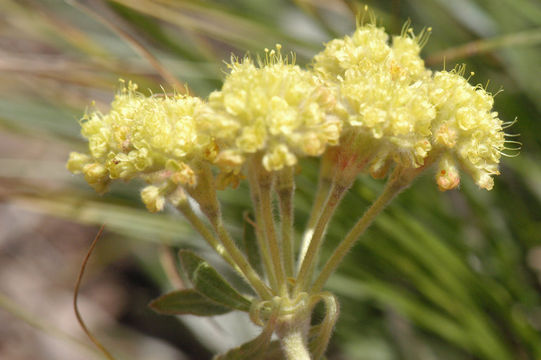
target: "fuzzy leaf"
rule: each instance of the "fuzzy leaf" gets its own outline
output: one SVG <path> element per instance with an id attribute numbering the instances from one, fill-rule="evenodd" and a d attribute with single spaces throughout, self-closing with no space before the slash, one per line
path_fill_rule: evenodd
<path id="1" fill-rule="evenodd" d="M 185 250 L 180 250 L 179 255 L 182 266 L 196 290 L 200 293 L 213 301 L 225 306 L 231 308 L 243 311 L 249 311 L 251 302 L 234 289 L 209 263 L 191 251 Z"/>
<path id="2" fill-rule="evenodd" d="M 232 311 L 232 309 L 221 305 L 209 299 L 193 289 L 185 289 L 181 290 L 177 290 L 166 294 L 152 301 L 149 305 L 149 307 L 160 314 L 175 315 L 181 315 L 188 314 L 200 316 L 209 316 L 220 315 Z"/>

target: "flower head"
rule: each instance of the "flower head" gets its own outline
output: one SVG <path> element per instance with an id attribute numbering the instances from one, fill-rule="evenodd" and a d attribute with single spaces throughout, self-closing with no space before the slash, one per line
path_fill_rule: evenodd
<path id="1" fill-rule="evenodd" d="M 406 26 L 402 35 L 393 38 L 392 44 L 388 43 L 389 38 L 383 29 L 371 24 L 357 27 L 353 35 L 330 41 L 326 46 L 325 50 L 315 56 L 313 66 L 314 71 L 321 77 L 334 92 L 337 99 L 336 111 L 340 114 L 346 124 L 343 134 L 342 148 L 364 165 L 368 161 L 371 172 L 377 176 L 381 176 L 383 170 L 388 168 L 389 161 L 408 167 L 418 167 L 422 165 L 431 145 L 429 141 L 431 121 L 436 117 L 435 109 L 429 98 L 429 81 L 431 73 L 424 67 L 424 63 L 418 55 L 427 35 L 414 36 L 412 31 Z"/>
<path id="2" fill-rule="evenodd" d="M 498 114 L 492 110 L 494 100 L 492 95 L 479 86 L 473 86 L 462 76 L 465 68 L 461 67 L 453 71 L 443 71 L 435 73 L 431 87 L 431 100 L 437 108 L 437 115 L 432 125 L 434 151 L 440 151 L 446 154 L 440 162 L 440 170 L 437 175 L 439 185 L 441 177 L 452 172 L 457 164 L 472 176 L 477 184 L 482 188 L 489 190 L 493 187 L 492 175 L 499 175 L 498 164 L 505 145 L 505 135 L 502 121 L 498 118 Z M 455 186 L 439 186 L 443 191 L 458 185 L 458 176 L 456 181 L 449 182 Z"/>
<path id="3" fill-rule="evenodd" d="M 329 113 L 330 94 L 319 80 L 310 73 L 291 63 L 281 55 L 279 44 L 276 50 L 266 51 L 266 58 L 256 64 L 249 56 L 240 61 L 234 59 L 229 66 L 230 71 L 225 80 L 221 90 L 211 93 L 209 97 L 209 107 L 202 122 L 202 127 L 215 138 L 220 150 L 216 159 L 217 165 L 227 170 L 239 170 L 246 158 L 258 152 L 262 153 L 262 161 L 266 171 L 274 171 L 296 164 L 299 156 L 316 156 L 322 154 L 327 145 L 337 144 L 340 135 L 341 123 L 338 118 Z"/>
<path id="4" fill-rule="evenodd" d="M 88 139 L 89 154 L 71 153 L 67 165 L 68 169 L 75 173 L 83 172 L 88 183 L 101 193 L 107 191 L 107 185 L 114 179 L 130 180 L 135 177 L 143 177 L 152 181 L 167 180 L 179 185 L 193 185 L 197 180 L 191 163 L 206 156 L 211 145 L 210 139 L 199 134 L 196 130 L 194 116 L 204 104 L 200 99 L 183 95 L 146 97 L 138 92 L 136 84 L 130 83 L 121 88 L 111 105 L 111 109 L 106 115 L 97 111 L 86 115 L 81 121 L 82 135 Z"/>

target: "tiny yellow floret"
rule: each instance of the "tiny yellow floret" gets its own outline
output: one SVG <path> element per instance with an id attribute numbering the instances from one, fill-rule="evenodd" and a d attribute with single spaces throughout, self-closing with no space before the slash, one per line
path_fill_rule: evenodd
<path id="1" fill-rule="evenodd" d="M 147 208 L 150 212 L 157 212 L 163 210 L 165 203 L 165 198 L 162 193 L 161 189 L 158 187 L 153 185 L 149 185 L 141 190 L 141 198 L 143 202 Z"/>

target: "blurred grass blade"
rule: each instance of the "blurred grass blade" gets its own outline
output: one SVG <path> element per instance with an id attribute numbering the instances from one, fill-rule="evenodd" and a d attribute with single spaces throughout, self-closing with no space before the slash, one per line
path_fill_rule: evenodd
<path id="1" fill-rule="evenodd" d="M 38 330 L 46 334 L 68 342 L 75 345 L 89 355 L 97 359 L 101 359 L 102 355 L 96 349 L 85 342 L 58 328 L 51 324 L 43 322 L 37 315 L 30 313 L 23 308 L 4 294 L 0 292 L 0 307 L 18 319 Z"/>
<path id="2" fill-rule="evenodd" d="M 495 50 L 516 46 L 532 46 L 541 43 L 541 29 L 535 29 L 512 34 L 474 41 L 466 44 L 448 49 L 429 56 L 426 60 L 426 65 L 433 65 L 440 64 L 446 61 L 452 62 L 456 60 L 461 60 L 466 58 Z"/>
<path id="3" fill-rule="evenodd" d="M 142 41 L 125 29 L 128 25 L 112 11 L 100 0 L 95 0 L 90 3 L 86 0 L 66 0 L 70 3 L 88 13 L 107 26 L 133 47 L 133 49 L 149 62 L 169 85 L 173 87 L 178 92 L 182 94 L 187 92 L 187 87 L 180 82 L 160 61 L 157 57 L 152 54 L 142 42 Z"/>
<path id="4" fill-rule="evenodd" d="M 224 41 L 241 49 L 260 49 L 262 44 L 273 44 L 277 42 L 291 43 L 303 48 L 315 48 L 311 45 L 282 33 L 278 27 L 268 27 L 247 17 L 242 17 L 226 11 L 227 7 L 215 5 L 211 2 L 203 4 L 192 2 L 161 0 L 157 1 L 143 0 L 112 0 L 118 3 L 144 13 L 158 18 L 180 27 L 184 27 L 202 33 L 207 34 L 213 38 Z"/>
<path id="5" fill-rule="evenodd" d="M 27 210 L 48 214 L 85 224 L 96 225 L 106 223 L 109 230 L 117 232 L 133 239 L 173 245 L 183 244 L 197 247 L 202 245 L 204 241 L 198 241 L 191 229 L 179 216 L 172 216 L 151 214 L 143 209 L 137 209 L 132 207 L 108 203 L 102 200 L 85 199 L 82 195 L 57 195 L 53 198 L 25 195 L 10 196 L 10 202 Z"/>

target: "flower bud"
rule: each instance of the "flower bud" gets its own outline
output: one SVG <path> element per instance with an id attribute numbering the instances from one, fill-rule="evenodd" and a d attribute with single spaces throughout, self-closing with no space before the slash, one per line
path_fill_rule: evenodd
<path id="1" fill-rule="evenodd" d="M 94 188 L 98 193 L 102 194 L 107 191 L 110 180 L 108 171 L 106 167 L 98 163 L 92 163 L 84 166 L 82 172 L 88 184 Z"/>
<path id="2" fill-rule="evenodd" d="M 162 194 L 162 190 L 158 187 L 153 185 L 149 185 L 141 190 L 141 198 L 143 202 L 149 211 L 154 213 L 163 210 L 165 203 L 165 198 Z"/>
<path id="3" fill-rule="evenodd" d="M 460 178 L 459 173 L 455 165 L 454 166 L 454 161 L 447 156 L 444 156 L 440 161 L 438 165 L 438 171 L 436 174 L 436 180 L 438 187 L 440 191 L 445 191 L 453 189 L 457 187 L 460 182 Z"/>
<path id="4" fill-rule="evenodd" d="M 76 152 L 72 152 L 69 154 L 69 158 L 67 162 L 66 167 L 69 171 L 75 174 L 83 172 L 82 171 L 84 166 L 90 162 L 91 161 L 91 157 L 85 154 L 80 153 Z"/>

